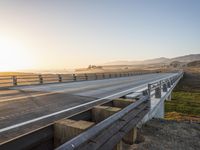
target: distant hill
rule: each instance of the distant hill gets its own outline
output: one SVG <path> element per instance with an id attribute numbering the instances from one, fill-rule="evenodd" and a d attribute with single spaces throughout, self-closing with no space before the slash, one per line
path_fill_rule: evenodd
<path id="1" fill-rule="evenodd" d="M 145 64 L 143 63 L 147 64 L 151 64 L 164 63 L 168 62 L 171 60 L 169 58 L 161 57 L 159 58 L 152 59 L 146 60 L 145 60 L 141 63 Z"/>
<path id="2" fill-rule="evenodd" d="M 178 61 L 174 61 L 169 64 L 171 67 L 177 68 L 186 66 L 186 64 L 187 63 Z"/>
<path id="3" fill-rule="evenodd" d="M 167 58 L 163 57 L 152 59 L 140 61 L 115 61 L 106 63 L 103 65 L 139 65 L 146 64 L 144 65 L 151 64 L 169 64 L 173 62 L 182 62 L 187 63 L 200 60 L 200 54 L 189 54 L 191 55 L 187 55 L 173 58 Z"/>
<path id="4" fill-rule="evenodd" d="M 198 61 L 199 60 L 200 62 L 200 54 L 190 54 L 192 55 L 187 55 L 174 58 L 170 59 L 172 61 L 186 62 L 189 63 L 189 62 Z"/>
<path id="5" fill-rule="evenodd" d="M 187 64 L 188 67 L 200 67 L 200 60 L 198 61 L 194 61 Z"/>

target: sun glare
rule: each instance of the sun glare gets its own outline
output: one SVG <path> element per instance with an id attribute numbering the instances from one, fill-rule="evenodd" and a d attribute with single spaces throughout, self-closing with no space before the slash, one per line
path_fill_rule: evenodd
<path id="1" fill-rule="evenodd" d="M 19 42 L 14 40 L 8 39 L 4 37 L 0 37 L 0 71 L 15 71 L 23 69 L 30 69 L 28 68 L 32 66 L 31 56 L 28 53 L 28 52 L 23 45 Z"/>

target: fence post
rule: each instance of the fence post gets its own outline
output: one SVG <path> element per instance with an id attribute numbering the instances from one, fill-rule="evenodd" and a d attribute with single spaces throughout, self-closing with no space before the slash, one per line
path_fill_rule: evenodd
<path id="1" fill-rule="evenodd" d="M 85 75 L 85 79 L 88 80 L 88 77 L 86 73 Z"/>
<path id="2" fill-rule="evenodd" d="M 77 79 L 76 75 L 74 73 L 73 75 L 73 81 L 76 81 Z"/>
<path id="3" fill-rule="evenodd" d="M 96 73 L 94 74 L 95 76 L 95 80 L 99 79 L 98 78 Z"/>
<path id="4" fill-rule="evenodd" d="M 39 77 L 39 83 L 42 84 L 43 84 L 43 79 L 42 75 L 37 76 Z"/>
<path id="5" fill-rule="evenodd" d="M 102 76 L 104 80 L 105 78 L 105 74 L 103 72 Z"/>
<path id="6" fill-rule="evenodd" d="M 62 77 L 59 73 L 58 75 L 58 78 L 59 82 L 62 82 Z"/>
<path id="7" fill-rule="evenodd" d="M 17 86 L 17 77 L 16 76 L 12 76 L 13 84 L 13 86 Z"/>

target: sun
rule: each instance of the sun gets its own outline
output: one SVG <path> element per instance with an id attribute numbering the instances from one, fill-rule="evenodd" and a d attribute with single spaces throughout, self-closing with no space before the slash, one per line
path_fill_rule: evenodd
<path id="1" fill-rule="evenodd" d="M 16 40 L 10 39 L 4 37 L 0 37 L 0 71 L 15 71 L 25 69 L 30 69 L 28 68 L 32 67 L 32 57 L 29 50 L 27 50 L 21 42 Z"/>

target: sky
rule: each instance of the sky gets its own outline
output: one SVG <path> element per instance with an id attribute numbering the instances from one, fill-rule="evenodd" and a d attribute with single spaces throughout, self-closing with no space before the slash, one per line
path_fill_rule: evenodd
<path id="1" fill-rule="evenodd" d="M 196 54 L 200 52 L 200 1 L 198 0 L 114 0 L 47 0 L 0 0 L 0 71 L 6 71 L 26 69 L 64 69 L 80 67 L 85 67 L 90 64 L 101 64 L 112 61 L 121 60 L 139 60 L 150 59 L 160 57 L 173 57 L 190 54 Z"/>

